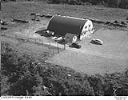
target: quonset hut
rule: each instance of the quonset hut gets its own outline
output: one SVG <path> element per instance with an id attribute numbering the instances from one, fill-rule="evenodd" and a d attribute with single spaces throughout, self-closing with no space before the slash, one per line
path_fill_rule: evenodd
<path id="1" fill-rule="evenodd" d="M 78 18 L 65 16 L 53 16 L 49 22 L 47 29 L 48 30 L 54 32 L 54 35 L 57 36 L 64 36 L 69 37 L 66 35 L 71 34 L 72 34 L 72 41 L 75 42 L 76 42 L 77 38 L 78 39 L 82 40 L 82 38 L 87 37 L 94 32 L 93 30 L 93 26 L 92 21 L 91 21 L 87 19 Z"/>

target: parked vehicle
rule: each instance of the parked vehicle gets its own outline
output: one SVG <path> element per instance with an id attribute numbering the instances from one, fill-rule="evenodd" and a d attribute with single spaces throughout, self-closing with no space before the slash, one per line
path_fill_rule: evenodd
<path id="1" fill-rule="evenodd" d="M 91 43 L 99 45 L 103 45 L 103 41 L 99 39 L 93 39 L 92 38 Z"/>
<path id="2" fill-rule="evenodd" d="M 76 43 L 72 43 L 69 47 L 80 49 L 81 47 L 82 46 Z"/>

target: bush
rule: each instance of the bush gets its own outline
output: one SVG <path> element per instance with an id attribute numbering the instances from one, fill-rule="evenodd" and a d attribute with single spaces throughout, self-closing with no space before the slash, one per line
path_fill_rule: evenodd
<path id="1" fill-rule="evenodd" d="M 57 4 L 61 2 L 58 0 L 48 0 L 48 4 L 49 3 Z"/>
<path id="2" fill-rule="evenodd" d="M 2 80 L 2 85 L 10 84 L 9 87 L 10 88 L 5 89 L 5 86 L 3 87 L 2 88 L 3 91 L 1 92 L 3 96 L 4 95 L 16 95 L 14 96 L 23 95 L 33 95 L 34 93 L 33 87 L 35 86 L 39 86 L 41 83 L 41 87 L 43 83 L 42 82 L 40 78 L 40 81 L 38 76 L 37 78 L 38 73 L 36 67 L 36 66 L 38 62 L 32 58 L 32 57 L 25 54 L 22 54 L 14 49 L 14 48 L 9 45 L 10 44 L 4 43 L 2 41 L 2 45 L 1 62 L 2 78 L 6 77 L 7 80 Z"/>
<path id="3" fill-rule="evenodd" d="M 126 17 L 126 20 L 128 20 L 128 17 Z"/>
<path id="4" fill-rule="evenodd" d="M 94 93 L 96 96 L 104 95 L 104 84 L 105 86 L 104 78 L 102 76 L 98 75 L 99 76 L 95 75 L 93 75 L 89 77 L 88 80 L 90 84 L 91 87 L 93 87 Z"/>

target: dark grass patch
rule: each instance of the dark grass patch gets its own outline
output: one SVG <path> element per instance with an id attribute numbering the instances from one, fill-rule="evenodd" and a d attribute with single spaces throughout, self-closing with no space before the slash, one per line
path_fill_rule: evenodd
<path id="1" fill-rule="evenodd" d="M 3 27 L 1 27 L 2 32 L 3 31 L 8 29 L 9 28 Z"/>

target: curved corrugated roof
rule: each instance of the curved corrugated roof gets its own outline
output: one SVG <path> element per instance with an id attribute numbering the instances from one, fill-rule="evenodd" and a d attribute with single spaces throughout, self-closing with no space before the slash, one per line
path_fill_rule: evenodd
<path id="1" fill-rule="evenodd" d="M 77 34 L 77 35 L 81 34 L 82 29 L 84 25 L 86 22 L 86 21 L 87 20 L 78 18 L 63 16 L 54 16 L 50 21 L 48 26 L 47 29 L 51 31 L 55 32 L 55 34 L 61 35 L 65 35 L 66 33 Z"/>

